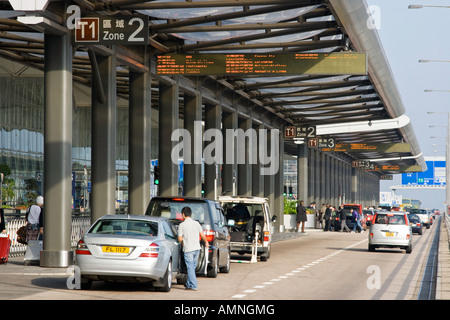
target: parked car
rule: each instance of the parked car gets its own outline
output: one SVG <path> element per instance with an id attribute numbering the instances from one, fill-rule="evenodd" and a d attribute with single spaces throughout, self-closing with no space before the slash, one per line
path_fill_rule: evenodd
<path id="1" fill-rule="evenodd" d="M 346 222 L 348 227 L 352 230 L 353 230 L 354 226 L 352 215 L 353 210 L 357 211 L 361 218 L 361 225 L 364 231 L 367 229 L 366 220 L 366 218 L 364 217 L 361 204 L 344 204 L 343 206 L 343 210 L 345 210 L 346 214 Z"/>
<path id="2" fill-rule="evenodd" d="M 386 212 L 376 213 L 372 224 L 370 228 L 368 250 L 373 252 L 377 247 L 394 248 L 400 248 L 405 249 L 408 254 L 412 252 L 412 231 L 408 217 L 407 212 L 395 211 L 397 212 Z"/>
<path id="3" fill-rule="evenodd" d="M 175 225 L 176 229 L 183 220 L 181 211 L 186 206 L 190 207 L 192 211 L 192 219 L 197 220 L 201 225 L 208 241 L 210 245 L 207 252 L 203 243 L 200 253 L 196 273 L 200 275 L 211 277 L 216 277 L 218 272 L 227 273 L 230 271 L 231 258 L 230 241 L 230 236 L 222 208 L 219 203 L 213 200 L 191 197 L 154 197 L 152 198 L 145 214 L 147 215 L 167 218 Z M 181 268 L 185 268 L 184 262 Z"/>
<path id="4" fill-rule="evenodd" d="M 76 253 L 76 265 L 80 268 L 81 282 L 81 289 L 90 289 L 93 280 L 116 281 L 125 281 L 148 282 L 161 291 L 171 291 L 173 275 L 181 278 L 180 267 L 180 245 L 176 238 L 176 232 L 173 226 L 167 219 L 140 215 L 105 215 L 97 220 L 77 244 Z"/>
<path id="5" fill-rule="evenodd" d="M 419 216 L 415 214 L 408 214 L 408 217 L 412 231 L 413 233 L 417 233 L 420 235 L 424 234 L 423 233 L 423 226 L 421 220 Z"/>
<path id="6" fill-rule="evenodd" d="M 369 227 L 371 226 L 372 222 L 375 212 L 373 209 L 363 209 L 363 213 L 364 217 L 366 220 L 366 226 Z"/>
<path id="7" fill-rule="evenodd" d="M 430 220 L 431 218 L 429 213 L 424 209 L 411 209 L 410 213 L 415 214 L 417 214 L 420 218 L 422 222 L 423 225 L 428 229 L 429 229 L 432 223 Z"/>
<path id="8" fill-rule="evenodd" d="M 225 215 L 228 222 L 232 221 L 230 226 L 231 246 L 231 251 L 240 253 L 241 254 L 252 253 L 252 245 L 255 240 L 257 244 L 257 254 L 263 262 L 270 258 L 272 235 L 272 223 L 276 220 L 276 216 L 272 216 L 267 198 L 257 197 L 221 196 L 218 200 L 224 209 Z"/>

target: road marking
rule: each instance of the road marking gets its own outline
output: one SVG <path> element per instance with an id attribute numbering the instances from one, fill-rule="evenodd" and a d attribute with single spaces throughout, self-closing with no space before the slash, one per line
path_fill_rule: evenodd
<path id="1" fill-rule="evenodd" d="M 261 289 L 265 288 L 265 285 L 270 285 L 283 279 L 286 279 L 292 276 L 305 270 L 306 269 L 316 265 L 343 252 L 367 241 L 369 239 L 365 239 L 342 249 L 333 252 L 308 264 L 298 268 L 290 272 L 273 279 L 269 281 L 263 283 L 263 285 L 257 285 L 253 287 L 254 288 L 242 291 L 245 293 L 253 293 L 258 291 L 253 289 Z M 240 299 L 246 297 L 246 294 L 237 294 L 232 296 L 232 298 Z"/>

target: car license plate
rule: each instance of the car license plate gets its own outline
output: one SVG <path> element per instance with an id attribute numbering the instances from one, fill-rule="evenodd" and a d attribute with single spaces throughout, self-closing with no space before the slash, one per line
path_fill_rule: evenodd
<path id="1" fill-rule="evenodd" d="M 386 232 L 386 236 L 389 237 L 393 237 L 394 235 L 394 233 L 392 232 Z"/>
<path id="2" fill-rule="evenodd" d="M 103 246 L 102 248 L 102 252 L 109 253 L 129 253 L 129 248 L 127 247 L 123 247 L 107 246 Z"/>

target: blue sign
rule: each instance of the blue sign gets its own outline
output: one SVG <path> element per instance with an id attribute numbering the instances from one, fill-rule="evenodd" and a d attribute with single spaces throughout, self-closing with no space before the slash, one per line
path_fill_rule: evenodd
<path id="1" fill-rule="evenodd" d="M 407 173 L 402 173 L 402 185 L 411 185 L 434 186 L 446 186 L 446 161 L 426 161 L 427 166 L 427 170 L 423 172 Z"/>

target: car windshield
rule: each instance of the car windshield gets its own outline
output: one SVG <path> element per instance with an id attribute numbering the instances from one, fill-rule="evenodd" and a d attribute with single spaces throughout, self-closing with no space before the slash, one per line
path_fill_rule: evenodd
<path id="1" fill-rule="evenodd" d="M 415 214 L 409 214 L 408 217 L 409 220 L 420 220 L 419 216 Z"/>
<path id="2" fill-rule="evenodd" d="M 420 214 L 426 214 L 427 212 L 426 210 L 422 209 L 411 209 L 410 213 L 411 211 L 411 213 Z"/>
<path id="3" fill-rule="evenodd" d="M 208 204 L 202 201 L 181 201 L 161 200 L 157 200 L 152 203 L 152 207 L 150 213 L 151 216 L 159 216 L 167 218 L 175 224 L 179 223 L 183 221 L 182 212 L 183 207 L 190 207 L 192 211 L 192 219 L 197 220 L 200 224 L 205 224 L 209 223 Z"/>
<path id="4" fill-rule="evenodd" d="M 102 219 L 97 222 L 89 231 L 89 233 L 94 234 L 115 234 L 134 235 L 153 236 L 157 236 L 158 232 L 158 223 L 151 221 L 134 220 L 116 219 Z"/>
<path id="5" fill-rule="evenodd" d="M 384 214 L 377 214 L 375 224 L 386 224 L 401 225 L 405 225 L 406 223 L 406 221 L 404 215 Z"/>

